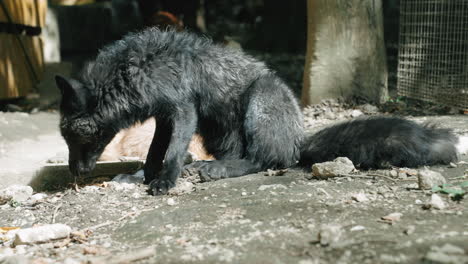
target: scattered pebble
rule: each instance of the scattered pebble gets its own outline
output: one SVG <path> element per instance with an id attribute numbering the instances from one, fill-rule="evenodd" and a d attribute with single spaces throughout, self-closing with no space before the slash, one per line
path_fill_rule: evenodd
<path id="1" fill-rule="evenodd" d="M 125 191 L 132 190 L 136 188 L 136 185 L 132 183 L 128 183 L 124 182 L 120 183 L 115 181 L 109 181 L 111 182 L 106 182 L 107 186 L 111 188 L 112 190 L 117 191 Z"/>
<path id="2" fill-rule="evenodd" d="M 392 213 L 388 215 L 382 217 L 381 219 L 384 220 L 392 222 L 395 222 L 400 220 L 403 214 L 398 212 L 394 212 L 396 213 Z"/>
<path id="3" fill-rule="evenodd" d="M 340 225 L 330 224 L 331 225 L 326 225 L 322 226 L 319 232 L 318 237 L 319 241 L 322 246 L 332 246 L 341 240 L 343 235 L 343 230 L 341 226 Z"/>
<path id="4" fill-rule="evenodd" d="M 169 206 L 173 206 L 177 204 L 177 203 L 173 198 L 169 198 L 167 199 L 167 203 Z"/>
<path id="5" fill-rule="evenodd" d="M 29 244 L 33 244 L 47 242 L 51 240 L 66 238 L 70 235 L 71 229 L 69 226 L 62 224 L 49 224 L 51 225 L 46 225 L 35 227 L 30 228 L 22 229 L 16 232 L 14 244 L 16 245 Z"/>
<path id="6" fill-rule="evenodd" d="M 404 231 L 404 232 L 406 235 L 410 235 L 414 233 L 416 228 L 414 225 L 409 225 Z"/>
<path id="7" fill-rule="evenodd" d="M 446 183 L 446 181 L 444 177 L 438 172 L 427 169 L 423 169 L 418 172 L 418 183 L 419 189 L 425 190 L 426 189 L 431 189 L 432 187 L 441 185 Z"/>
<path id="8" fill-rule="evenodd" d="M 49 196 L 45 193 L 37 193 L 33 195 L 30 198 L 31 201 L 34 202 L 46 199 Z"/>
<path id="9" fill-rule="evenodd" d="M 355 110 L 357 109 L 353 110 L 352 110 L 350 114 L 352 118 L 358 117 L 362 115 L 364 115 L 364 113 L 360 110 Z"/>
<path id="10" fill-rule="evenodd" d="M 358 193 L 353 195 L 352 194 L 351 198 L 356 201 L 359 202 L 366 202 L 370 200 L 367 197 L 364 193 Z"/>
<path id="11" fill-rule="evenodd" d="M 353 227 L 349 230 L 352 231 L 361 231 L 366 229 L 365 227 L 361 225 L 358 225 Z"/>
<path id="12" fill-rule="evenodd" d="M 429 203 L 429 207 L 432 208 L 440 210 L 442 210 L 446 208 L 446 206 L 444 202 L 440 196 L 436 194 L 432 194 L 431 197 L 431 199 Z"/>
<path id="13" fill-rule="evenodd" d="M 309 179 L 313 177 L 320 179 L 327 179 L 333 177 L 337 177 L 341 175 L 345 175 L 355 170 L 355 168 L 351 160 L 345 157 L 338 157 L 333 161 L 313 164 L 312 169 L 312 175 Z"/>
<path id="14" fill-rule="evenodd" d="M 32 195 L 33 191 L 32 187 L 23 185 L 12 185 L 8 187 L 1 190 L 0 191 L 0 204 L 4 204 L 12 200 L 14 201 L 21 202 L 28 200 Z"/>

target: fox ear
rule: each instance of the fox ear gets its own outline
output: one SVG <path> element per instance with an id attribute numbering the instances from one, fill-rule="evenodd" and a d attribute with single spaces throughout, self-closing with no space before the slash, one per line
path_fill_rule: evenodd
<path id="1" fill-rule="evenodd" d="M 61 90 L 62 100 L 61 107 L 62 111 L 78 111 L 83 110 L 86 108 L 88 96 L 87 92 L 83 85 L 79 82 L 75 80 L 70 78 L 66 78 L 56 74 L 55 79 L 57 87 Z"/>

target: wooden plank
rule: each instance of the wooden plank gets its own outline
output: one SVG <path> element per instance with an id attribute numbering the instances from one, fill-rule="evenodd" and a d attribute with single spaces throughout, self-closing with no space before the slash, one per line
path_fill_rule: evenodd
<path id="1" fill-rule="evenodd" d="M 47 191 L 68 188 L 75 182 L 75 177 L 70 172 L 67 164 L 54 164 L 52 165 L 47 165 L 42 168 L 31 181 L 29 185 L 37 192 L 40 191 Z M 144 162 L 142 161 L 129 161 L 127 162 L 98 162 L 95 169 L 90 176 L 76 179 L 78 184 L 87 184 L 111 179 L 118 174 L 132 174 L 143 168 Z"/>

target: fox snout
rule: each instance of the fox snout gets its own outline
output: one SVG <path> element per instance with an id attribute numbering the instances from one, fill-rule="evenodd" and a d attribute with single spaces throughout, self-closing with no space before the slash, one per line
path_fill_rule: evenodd
<path id="1" fill-rule="evenodd" d="M 76 177 L 89 175 L 94 169 L 96 164 L 96 161 L 91 161 L 73 160 L 69 160 L 69 168 L 72 174 Z"/>

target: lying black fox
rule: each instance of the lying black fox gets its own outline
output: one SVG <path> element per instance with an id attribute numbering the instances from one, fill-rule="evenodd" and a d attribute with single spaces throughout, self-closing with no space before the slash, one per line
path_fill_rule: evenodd
<path id="1" fill-rule="evenodd" d="M 100 51 L 95 61 L 85 67 L 79 80 L 66 79 L 57 75 L 56 82 L 62 93 L 60 130 L 69 147 L 69 168 L 74 175 L 86 174 L 93 170 L 98 157 L 117 132 L 134 124 L 156 116 L 157 128 L 150 147 L 144 171 L 145 183 L 149 183 L 153 194 L 164 194 L 173 186 L 182 171 L 187 148 L 194 133 L 198 133 L 203 137 L 207 151 L 215 157 L 215 161 L 199 161 L 189 165 L 191 169 L 196 169 L 205 180 L 242 176 L 268 169 L 285 168 L 298 164 L 310 166 L 314 162 L 327 161 L 339 156 L 348 156 L 354 163 L 366 168 L 375 168 L 387 165 L 416 167 L 424 164 L 447 163 L 457 159 L 455 144 L 458 140 L 450 131 L 424 126 L 400 118 L 382 117 L 358 120 L 334 126 L 307 138 L 304 136 L 302 115 L 297 102 L 287 85 L 262 63 L 238 50 L 233 50 L 214 44 L 208 39 L 187 32 L 163 31 L 153 28 L 135 34 L 131 34 Z"/>

